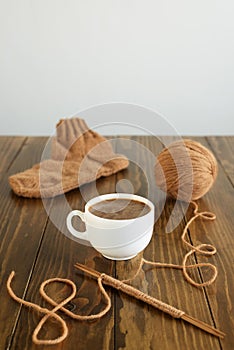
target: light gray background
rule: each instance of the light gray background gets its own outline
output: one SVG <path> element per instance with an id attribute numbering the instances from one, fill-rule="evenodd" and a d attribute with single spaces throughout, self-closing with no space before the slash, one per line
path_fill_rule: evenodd
<path id="1" fill-rule="evenodd" d="M 234 0 L 98 0 L 0 0 L 0 134 L 47 135 L 53 132 L 57 121 L 61 118 L 70 116 L 93 105 L 114 102 L 126 102 L 147 107 L 164 115 L 180 134 L 234 134 L 234 23 L 233 19 L 234 7 Z M 145 115 L 145 125 L 159 134 L 166 133 L 154 120 Z M 93 124 L 105 122 L 108 118 L 106 113 L 95 114 L 86 116 Z M 134 108 L 132 114 L 125 115 L 124 120 L 129 122 L 143 116 L 134 116 Z M 123 130 L 116 125 L 109 133 L 119 133 Z"/>

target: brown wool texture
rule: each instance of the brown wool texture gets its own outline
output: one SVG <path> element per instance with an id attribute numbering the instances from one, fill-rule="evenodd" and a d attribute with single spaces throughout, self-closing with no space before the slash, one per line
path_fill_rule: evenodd
<path id="1" fill-rule="evenodd" d="M 215 158 L 211 151 L 198 142 L 186 138 L 185 140 L 175 141 L 161 151 L 156 160 L 155 169 L 155 173 L 156 183 L 159 188 L 173 198 L 189 202 L 192 200 L 197 200 L 206 194 L 212 186 L 217 176 L 218 166 Z"/>
<path id="2" fill-rule="evenodd" d="M 52 140 L 50 159 L 44 160 L 40 163 L 35 165 L 31 168 L 19 173 L 13 175 L 9 177 L 9 183 L 12 189 L 17 195 L 30 198 L 44 198 L 53 197 L 67 192 L 87 183 L 94 181 L 103 176 L 108 176 L 128 167 L 129 163 L 128 159 L 122 155 L 114 153 L 111 143 L 105 138 L 88 127 L 84 120 L 77 118 L 63 119 L 56 125 L 56 135 Z"/>

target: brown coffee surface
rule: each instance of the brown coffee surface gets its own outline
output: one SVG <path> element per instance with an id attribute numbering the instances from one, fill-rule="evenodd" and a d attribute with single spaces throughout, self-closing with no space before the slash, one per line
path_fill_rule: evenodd
<path id="1" fill-rule="evenodd" d="M 94 204 L 89 209 L 90 212 L 95 215 L 102 218 L 111 219 L 117 220 L 132 219 L 146 215 L 151 209 L 148 205 L 140 201 L 136 200 L 124 199 L 118 198 L 116 199 L 112 199 L 104 200 Z"/>

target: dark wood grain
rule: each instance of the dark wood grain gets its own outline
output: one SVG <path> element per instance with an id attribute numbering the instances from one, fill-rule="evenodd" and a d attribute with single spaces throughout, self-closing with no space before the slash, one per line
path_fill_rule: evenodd
<path id="1" fill-rule="evenodd" d="M 39 294 L 39 288 L 41 283 L 47 279 L 56 276 L 64 278 L 68 278 L 75 282 L 77 286 L 77 297 L 70 303 L 70 307 L 74 307 L 74 313 L 85 315 L 99 313 L 105 306 L 101 298 L 100 292 L 96 281 L 83 275 L 74 268 L 75 262 L 80 262 L 111 275 L 114 274 L 115 262 L 106 259 L 99 253 L 90 246 L 80 244 L 70 239 L 60 232 L 66 232 L 65 224 L 66 214 L 66 204 L 70 204 L 70 210 L 75 209 L 84 210 L 86 200 L 82 197 L 82 193 L 85 194 L 85 198 L 91 198 L 99 194 L 115 192 L 115 174 L 107 178 L 101 178 L 95 183 L 88 184 L 83 186 L 82 191 L 78 190 L 72 191 L 65 196 L 60 196 L 53 199 L 52 207 L 50 213 L 50 218 L 53 217 L 53 222 L 49 221 L 45 229 L 44 236 L 26 296 L 26 300 L 32 300 L 40 305 L 51 308 L 44 302 Z M 69 337 L 57 348 L 69 350 L 77 349 L 113 349 L 114 335 L 114 308 L 109 313 L 102 318 L 96 321 L 75 321 L 64 316 L 69 329 Z M 32 334 L 41 316 L 31 312 L 24 308 L 21 313 L 12 346 L 15 349 L 20 341 L 23 349 L 35 349 L 39 348 L 32 343 Z M 54 285 L 48 289 L 50 294 L 56 297 L 56 301 L 60 301 L 66 298 L 69 294 L 70 288 L 64 285 L 58 286 Z M 53 322 L 48 321 L 40 335 L 44 339 L 59 335 Z M 43 346 L 44 349 L 50 349 L 50 346 Z M 110 295 L 112 290 L 108 290 Z M 56 227 L 60 226 L 60 230 Z"/>
<path id="2" fill-rule="evenodd" d="M 204 242 L 213 244 L 217 249 L 217 253 L 212 259 L 208 259 L 198 256 L 198 261 L 210 261 L 215 264 L 218 270 L 218 277 L 215 284 L 206 289 L 207 297 L 210 305 L 212 316 L 214 319 L 216 326 L 221 328 L 227 334 L 225 338 L 221 343 L 223 349 L 232 349 L 234 346 L 234 314 L 233 307 L 234 297 L 233 293 L 234 287 L 234 275 L 233 271 L 234 261 L 234 250 L 233 233 L 234 219 L 233 215 L 234 201 L 234 193 L 233 186 L 230 180 L 227 176 L 227 171 L 230 175 L 230 166 L 225 172 L 226 164 L 232 165 L 232 155 L 229 153 L 225 153 L 225 162 L 221 160 L 220 145 L 224 142 L 218 138 L 215 142 L 213 137 L 211 142 L 207 141 L 203 138 L 197 138 L 195 139 L 211 150 L 218 157 L 219 165 L 218 177 L 212 188 L 198 203 L 200 210 L 206 210 L 214 212 L 218 218 L 213 222 L 210 223 L 197 220 L 191 228 L 191 235 L 196 243 Z M 201 272 L 202 278 L 205 278 L 202 270 Z"/>
<path id="3" fill-rule="evenodd" d="M 27 141 L 27 137 L 16 137 L 12 138 L 5 136 L 1 136 L 0 139 L 0 155 L 1 159 L 0 168 L 0 173 L 1 175 L 7 172 L 12 163 L 19 153 L 24 145 Z M 1 177 L 0 181 L 3 178 Z"/>
<path id="4" fill-rule="evenodd" d="M 181 264 L 183 256 L 188 250 L 181 244 L 181 234 L 185 224 L 192 214 L 190 206 L 177 227 L 176 220 L 185 208 L 183 202 L 176 206 L 174 200 L 168 199 L 164 204 L 165 195 L 154 185 L 153 160 L 163 146 L 156 137 L 136 137 L 122 137 L 116 144 L 116 150 L 127 155 L 131 160 L 129 168 L 110 177 L 100 179 L 95 183 L 83 186 L 81 190 L 75 190 L 68 193 L 65 198 L 61 196 L 46 201 L 26 199 L 15 196 L 10 189 L 7 179 L 9 175 L 27 168 L 39 161 L 47 138 L 7 137 L 0 137 L 0 238 L 1 242 L 0 251 L 0 349 L 38 349 L 31 340 L 32 332 L 42 316 L 17 304 L 9 297 L 6 288 L 6 281 L 11 270 L 16 269 L 16 276 L 12 286 L 18 295 L 44 306 L 49 307 L 39 294 L 39 286 L 43 280 L 56 276 L 70 278 L 77 284 L 77 297 L 67 306 L 76 313 L 87 314 L 99 312 L 104 306 L 95 280 L 84 275 L 73 268 L 73 264 L 77 261 L 118 278 L 123 279 L 133 276 L 143 255 L 148 260 Z M 216 222 L 195 221 L 188 232 L 187 238 L 194 244 L 209 243 L 217 246 L 217 254 L 209 258 L 197 255 L 191 258 L 191 262 L 212 262 L 218 267 L 218 277 L 215 283 L 211 286 L 200 289 L 194 287 L 185 281 L 180 270 L 164 269 L 150 269 L 145 265 L 139 275 L 131 284 L 149 294 L 185 311 L 189 314 L 221 329 L 227 334 L 224 340 L 220 340 L 182 321 L 173 319 L 169 316 L 127 296 L 107 288 L 112 301 L 112 309 L 101 319 L 94 322 L 86 322 L 74 321 L 63 315 L 69 327 L 69 337 L 54 349 L 105 349 L 145 349 L 219 349 L 230 350 L 234 348 L 234 281 L 233 266 L 234 262 L 233 213 L 234 202 L 233 191 L 233 137 L 194 138 L 211 149 L 217 158 L 219 166 L 218 178 L 210 191 L 198 202 L 200 210 L 214 211 L 217 216 Z M 152 240 L 145 250 L 132 260 L 115 262 L 104 258 L 90 246 L 80 244 L 70 239 L 65 227 L 65 218 L 68 204 L 71 208 L 83 209 L 87 199 L 102 193 L 116 192 L 133 192 L 149 198 L 156 204 L 156 215 L 157 219 Z M 54 284 L 48 288 L 48 293 L 59 301 L 70 294 L 69 288 L 60 284 Z M 53 321 L 48 321 L 40 334 L 42 338 L 57 336 L 59 329 Z M 192 276 L 198 281 L 206 280 L 207 270 L 195 269 Z M 165 231 L 170 219 L 171 234 Z M 43 349 L 53 348 L 44 345 Z M 167 143 L 169 138 L 162 139 Z M 81 228 L 81 223 L 75 223 Z"/>
<path id="5" fill-rule="evenodd" d="M 213 337 L 180 321 L 170 318 L 169 316 L 120 294 L 116 300 L 116 309 L 117 318 L 116 327 L 116 349 L 120 348 L 135 349 L 156 349 L 159 343 L 161 349 L 176 349 L 187 348 L 199 349 L 203 348 L 216 349 L 220 349 L 219 341 Z M 145 270 L 132 282 L 134 286 L 151 295 L 167 303 L 183 310 L 187 313 L 212 325 L 213 322 L 203 288 L 200 290 L 185 282 L 183 277 L 181 271 L 168 269 L 147 269 L 147 265 L 145 265 Z M 187 251 L 184 247 L 181 241 L 181 235 L 186 222 L 186 218 L 181 221 L 179 225 L 170 233 L 165 233 L 165 228 L 171 215 L 174 204 L 173 200 L 168 199 L 166 202 L 162 212 L 155 225 L 155 230 L 150 245 L 146 248 L 144 252 L 131 261 L 125 262 L 118 262 L 116 265 L 116 274 L 119 279 L 129 278 L 137 270 L 142 254 L 147 260 L 154 261 L 181 264 L 183 257 Z M 149 187 L 149 182 L 153 180 L 151 171 L 152 165 L 148 158 L 147 167 L 144 169 L 148 175 L 148 181 L 144 181 L 139 175 L 141 171 L 136 169 L 136 165 L 131 167 L 125 172 L 125 176 L 132 182 L 134 188 L 142 189 L 143 184 Z M 156 155 L 163 149 L 161 143 L 154 138 L 134 137 L 132 138 L 143 144 Z M 156 198 L 160 195 L 155 188 L 154 201 L 157 211 L 162 204 Z M 200 279 L 199 272 L 195 271 L 193 276 L 199 281 Z M 143 190 L 136 193 L 143 195 L 148 191 L 145 187 Z M 119 174 L 116 179 L 122 178 L 123 174 Z M 181 207 L 176 209 L 182 210 L 182 202 Z M 139 153 L 139 157 L 144 156 Z M 134 322 L 129 322 L 130 318 Z"/>
<path id="6" fill-rule="evenodd" d="M 40 161 L 46 138 L 27 138 L 25 141 L 20 138 L 12 139 L 12 143 L 7 141 L 5 149 L 5 158 L 9 160 L 9 164 L 4 165 L 7 171 L 2 175 L 0 184 L 1 202 L 0 200 L 1 224 L 0 240 L 1 238 L 0 257 L 1 274 L 0 279 L 0 295 L 1 313 L 3 316 L 2 322 L 0 322 L 1 348 L 9 348 L 11 343 L 17 321 L 20 306 L 11 300 L 6 290 L 6 280 L 12 270 L 16 270 L 17 276 L 14 286 L 19 296 L 23 296 L 27 288 L 32 270 L 39 248 L 45 225 L 47 221 L 47 216 L 40 200 L 30 201 L 26 199 L 18 197 L 12 192 L 8 184 L 8 176 L 32 166 L 36 162 Z M 14 148 L 18 142 L 18 150 Z"/>
<path id="7" fill-rule="evenodd" d="M 206 140 L 210 146 L 210 147 L 215 155 L 220 165 L 223 169 L 225 173 L 232 183 L 233 187 L 234 185 L 234 136 L 223 136 L 221 137 L 207 137 Z"/>

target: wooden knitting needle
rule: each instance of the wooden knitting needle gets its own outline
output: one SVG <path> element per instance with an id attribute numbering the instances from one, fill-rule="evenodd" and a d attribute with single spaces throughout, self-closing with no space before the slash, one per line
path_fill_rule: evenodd
<path id="1" fill-rule="evenodd" d="M 222 338 L 225 336 L 225 333 L 193 317 L 188 315 L 182 311 L 175 308 L 167 304 L 140 291 L 135 288 L 108 275 L 99 272 L 86 266 L 76 262 L 75 267 L 76 268 L 85 272 L 93 277 L 98 278 L 102 277 L 102 282 L 110 286 L 138 299 L 169 314 L 173 317 L 180 318 L 189 323 L 217 337 Z"/>

